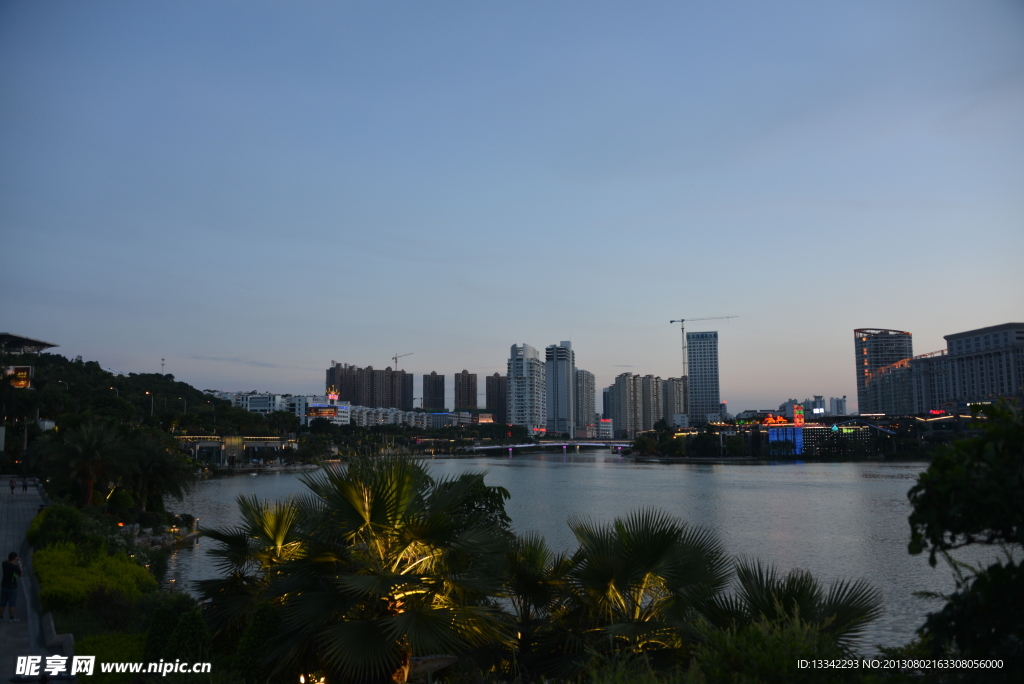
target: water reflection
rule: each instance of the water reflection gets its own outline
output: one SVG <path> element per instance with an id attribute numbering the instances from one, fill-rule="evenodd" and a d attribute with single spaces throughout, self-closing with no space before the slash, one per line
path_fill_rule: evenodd
<path id="1" fill-rule="evenodd" d="M 575 543 L 564 521 L 573 514 L 605 522 L 639 507 L 661 507 L 688 522 L 709 527 L 718 534 L 730 555 L 754 556 L 775 564 L 781 569 L 806 568 L 825 582 L 840 578 L 869 580 L 883 592 L 886 613 L 869 629 L 867 643 L 898 644 L 908 641 L 933 604 L 913 596 L 914 591 L 949 591 L 954 587 L 947 567 L 930 568 L 925 557 L 907 554 L 909 505 L 906 494 L 924 463 L 861 463 L 687 464 L 629 460 L 620 456 L 550 453 L 476 458 L 436 458 L 425 462 L 434 475 L 449 476 L 470 470 L 487 472 L 487 484 L 504 486 L 513 495 L 506 507 L 518 531 L 540 531 L 554 549 L 570 549 Z M 200 483 L 183 504 L 169 501 L 169 508 L 191 512 L 201 518 L 201 525 L 219 527 L 238 523 L 235 496 L 253 494 L 266 499 L 284 498 L 305 491 L 297 475 L 290 474 L 216 478 Z M 168 576 L 179 585 L 218 575 L 206 552 L 211 544 L 204 539 L 198 546 L 175 553 Z"/>

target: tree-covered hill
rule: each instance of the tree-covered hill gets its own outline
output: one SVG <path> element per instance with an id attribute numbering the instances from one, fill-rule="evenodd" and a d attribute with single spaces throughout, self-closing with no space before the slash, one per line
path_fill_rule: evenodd
<path id="1" fill-rule="evenodd" d="M 70 360 L 58 354 L 45 353 L 37 355 L 4 355 L 2 366 L 28 365 L 34 368 L 33 389 L 16 389 L 6 382 L 0 384 L 0 403 L 7 432 L 5 455 L 16 460 L 21 455 L 26 433 L 30 442 L 40 433 L 36 419 L 55 421 L 58 429 L 72 428 L 92 419 L 108 419 L 118 422 L 136 423 L 178 434 L 217 434 L 276 435 L 297 431 L 297 421 L 290 415 L 274 415 L 269 418 L 232 407 L 229 402 L 217 399 L 186 383 L 175 380 L 173 375 L 151 373 L 119 375 L 105 370 L 95 361 L 85 361 L 80 357 Z"/>

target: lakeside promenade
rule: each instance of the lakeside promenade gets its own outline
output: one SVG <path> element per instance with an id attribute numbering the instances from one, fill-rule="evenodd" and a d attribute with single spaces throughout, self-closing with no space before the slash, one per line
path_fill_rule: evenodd
<path id="1" fill-rule="evenodd" d="M 0 484 L 4 485 L 0 490 L 0 552 L 5 561 L 10 551 L 16 551 L 21 559 L 25 575 L 19 582 L 16 615 L 20 622 L 8 622 L 8 610 L 4 608 L 3 621 L 0 625 L 0 681 L 5 682 L 15 674 L 16 657 L 28 655 L 46 655 L 50 653 L 42 642 L 38 596 L 32 575 L 31 554 L 25 537 L 30 523 L 43 502 L 36 486 L 30 486 L 26 492 L 22 491 L 21 478 L 17 478 L 17 487 L 12 495 L 7 485 L 11 475 L 0 476 Z"/>

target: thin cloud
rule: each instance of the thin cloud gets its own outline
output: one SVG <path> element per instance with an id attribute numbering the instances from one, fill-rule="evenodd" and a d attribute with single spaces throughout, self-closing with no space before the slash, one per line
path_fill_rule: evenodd
<path id="1" fill-rule="evenodd" d="M 238 357 L 213 357 L 193 354 L 185 357 L 186 358 L 194 360 L 213 361 L 217 362 L 239 364 L 263 368 L 285 368 L 286 366 L 281 364 L 277 364 Z"/>

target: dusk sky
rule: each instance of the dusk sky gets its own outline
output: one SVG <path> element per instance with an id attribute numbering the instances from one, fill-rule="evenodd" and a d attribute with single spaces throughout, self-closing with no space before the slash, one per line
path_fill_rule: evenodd
<path id="1" fill-rule="evenodd" d="M 944 348 L 943 335 L 1024 318 L 1024 2 L 415 2 L 4 2 L 0 11 L 0 330 L 37 338 L 121 372 L 167 372 L 201 389 L 320 393 L 330 360 L 384 368 L 398 352 L 401 368 L 417 373 L 504 372 L 510 345 L 525 342 L 539 348 L 571 338 L 579 367 L 595 372 L 599 389 L 623 371 L 672 377 L 680 373 L 680 331 L 669 319 L 736 315 L 729 321 L 694 322 L 690 330 L 719 330 L 722 397 L 732 410 L 775 407 L 788 398 L 847 395 L 854 410 L 853 328 L 876 327 L 912 331 L 915 354 Z"/>

